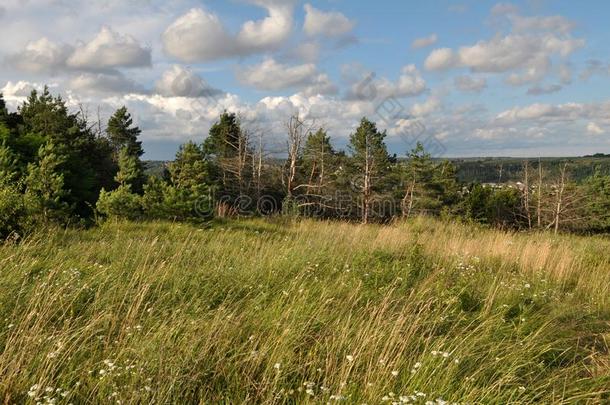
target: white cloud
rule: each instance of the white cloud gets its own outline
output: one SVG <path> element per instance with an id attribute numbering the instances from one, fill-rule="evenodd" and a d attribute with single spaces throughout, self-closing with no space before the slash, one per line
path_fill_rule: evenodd
<path id="1" fill-rule="evenodd" d="M 478 78 L 466 75 L 462 76 L 454 77 L 454 84 L 457 89 L 464 92 L 472 92 L 476 93 L 480 92 L 487 87 L 487 82 L 485 78 Z"/>
<path id="2" fill-rule="evenodd" d="M 200 77 L 192 71 L 181 66 L 175 65 L 163 73 L 161 78 L 157 81 L 155 89 L 161 95 L 167 97 L 189 97 L 194 98 L 220 95 L 221 91 L 213 88 Z"/>
<path id="3" fill-rule="evenodd" d="M 457 60 L 456 56 L 453 51 L 449 48 L 440 48 L 432 51 L 426 59 L 424 65 L 427 70 L 443 70 L 451 68 L 457 66 Z"/>
<path id="4" fill-rule="evenodd" d="M 433 45 L 437 42 L 438 38 L 437 34 L 434 33 L 426 37 L 418 38 L 413 41 L 411 45 L 412 49 L 418 49 L 428 47 Z"/>
<path id="5" fill-rule="evenodd" d="M 28 97 L 33 90 L 39 91 L 43 89 L 44 85 L 37 83 L 30 82 L 26 81 L 22 81 L 14 82 L 8 81 L 2 89 L 0 89 L 0 92 L 6 100 L 20 100 Z"/>
<path id="6" fill-rule="evenodd" d="M 151 50 L 141 47 L 133 37 L 119 34 L 108 27 L 104 27 L 93 40 L 88 43 L 80 43 L 75 46 L 54 42 L 44 37 L 36 41 L 29 42 L 23 50 L 7 57 L 8 64 L 17 69 L 32 73 L 47 73 L 54 74 L 63 73 L 70 70 L 79 71 L 92 71 L 111 70 L 121 67 L 139 67 L 151 65 Z"/>
<path id="7" fill-rule="evenodd" d="M 469 68 L 474 72 L 497 73 L 509 73 L 505 80 L 508 84 L 519 85 L 539 82 L 549 74 L 554 60 L 558 59 L 564 62 L 573 53 L 585 45 L 585 40 L 572 37 L 571 33 L 574 28 L 574 24 L 561 16 L 541 17 L 526 17 L 520 16 L 512 5 L 502 4 L 495 6 L 492 13 L 506 16 L 511 25 L 511 32 L 507 34 L 497 33 L 492 39 L 479 41 L 472 45 L 460 47 L 456 50 L 446 48 L 436 49 L 431 52 L 425 62 L 426 70 L 445 70 L 451 68 Z M 560 70 L 561 80 L 567 81 L 567 70 Z"/>
<path id="8" fill-rule="evenodd" d="M 416 117 L 420 117 L 429 115 L 434 112 L 438 111 L 442 106 L 440 98 L 433 96 L 428 98 L 424 103 L 418 103 L 414 104 L 411 108 L 411 113 Z"/>
<path id="9" fill-rule="evenodd" d="M 200 9 L 192 9 L 187 13 L 180 17 L 166 29 L 162 38 L 165 51 L 172 56 L 187 62 L 193 62 L 199 60 L 211 60 L 224 58 L 237 53 L 235 41 L 226 30 L 216 15 L 199 8 Z"/>
<path id="10" fill-rule="evenodd" d="M 166 53 L 180 60 L 188 62 L 217 60 L 237 56 L 242 56 L 276 49 L 289 37 L 292 31 L 293 19 L 293 1 L 284 2 L 268 0 L 255 0 L 255 4 L 267 9 L 269 15 L 264 19 L 257 21 L 248 21 L 243 24 L 239 32 L 235 35 L 228 31 L 217 15 L 201 8 L 194 8 L 174 21 L 165 31 L 162 36 L 163 46 Z"/>
<path id="11" fill-rule="evenodd" d="M 587 131 L 589 134 L 596 135 L 600 135 L 604 133 L 605 131 L 597 124 L 593 122 L 589 122 L 587 125 Z"/>
<path id="12" fill-rule="evenodd" d="M 98 70 L 107 68 L 130 67 L 145 67 L 151 65 L 151 50 L 143 47 L 132 37 L 128 35 L 122 35 L 114 31 L 108 27 L 103 27 L 94 39 L 87 43 L 81 43 L 76 46 L 72 54 L 67 61 L 67 65 L 76 69 L 89 70 Z"/>
<path id="13" fill-rule="evenodd" d="M 144 92 L 143 88 L 135 83 L 135 82 L 118 73 L 84 73 L 72 78 L 69 82 L 69 88 L 79 94 L 113 94 L 140 93 Z"/>
<path id="14" fill-rule="evenodd" d="M 337 12 L 325 12 L 315 8 L 309 4 L 305 4 L 304 8 L 305 12 L 305 17 L 304 30 L 307 35 L 312 36 L 340 37 L 349 34 L 355 26 L 355 23 L 341 13 Z"/>
<path id="15" fill-rule="evenodd" d="M 54 74 L 65 69 L 66 60 L 72 52 L 72 48 L 68 45 L 55 43 L 46 38 L 42 38 L 38 40 L 28 43 L 23 51 L 14 54 L 7 57 L 7 62 L 16 69 L 35 74 L 48 72 Z"/>
<path id="16" fill-rule="evenodd" d="M 326 74 L 320 74 L 315 64 L 311 63 L 293 66 L 286 65 L 278 63 L 274 59 L 268 58 L 259 64 L 242 68 L 237 71 L 237 76 L 240 81 L 245 84 L 261 90 L 275 91 L 290 88 L 303 88 L 304 93 L 308 95 L 327 94 L 333 94 L 338 91 Z"/>

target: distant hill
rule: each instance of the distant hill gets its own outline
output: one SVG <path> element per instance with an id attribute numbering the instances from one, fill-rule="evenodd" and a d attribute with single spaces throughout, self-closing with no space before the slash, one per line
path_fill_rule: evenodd
<path id="1" fill-rule="evenodd" d="M 145 174 L 158 177 L 162 177 L 163 175 L 164 170 L 168 162 L 166 161 L 146 161 L 144 162 L 145 168 Z"/>
<path id="2" fill-rule="evenodd" d="M 469 158 L 467 159 L 450 159 L 456 167 L 458 178 L 464 182 L 499 183 L 522 180 L 523 163 L 528 160 L 531 168 L 537 170 L 539 158 Z M 593 175 L 598 167 L 605 174 L 610 175 L 610 155 L 599 154 L 592 156 L 561 158 L 541 158 L 540 160 L 546 173 L 554 174 L 558 173 L 561 166 L 567 162 L 569 165 L 569 172 L 572 179 L 579 182 Z"/>
<path id="3" fill-rule="evenodd" d="M 497 183 L 521 181 L 524 161 L 529 161 L 532 169 L 537 171 L 538 158 L 487 157 L 481 158 L 450 158 L 449 160 L 456 166 L 458 179 L 465 183 L 477 182 L 482 183 Z M 573 180 L 580 182 L 594 174 L 597 167 L 602 173 L 610 175 L 610 154 L 598 154 L 580 157 L 559 158 L 549 157 L 540 159 L 546 174 L 557 174 L 561 166 L 567 162 L 570 166 L 570 175 Z M 168 161 L 145 161 L 146 174 L 161 177 Z M 281 165 L 281 160 L 277 159 L 276 163 Z"/>

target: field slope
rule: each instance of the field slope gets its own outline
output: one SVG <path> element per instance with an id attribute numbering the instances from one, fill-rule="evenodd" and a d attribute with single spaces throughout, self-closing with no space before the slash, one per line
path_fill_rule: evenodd
<path id="1" fill-rule="evenodd" d="M 39 234 L 20 244 L 0 246 L 0 403 L 330 403 L 499 403 L 610 403 L 610 240 L 599 238 L 511 234 L 421 219 L 413 222 L 388 226 L 364 226 L 341 223 L 248 220 L 213 224 L 205 228 L 169 223 L 110 223 L 88 231 L 58 231 Z"/>

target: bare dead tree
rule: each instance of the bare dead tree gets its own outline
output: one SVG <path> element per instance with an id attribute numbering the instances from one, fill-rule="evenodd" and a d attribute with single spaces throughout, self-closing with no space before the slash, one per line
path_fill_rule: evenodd
<path id="1" fill-rule="evenodd" d="M 525 160 L 523 164 L 523 181 L 524 179 L 523 186 L 522 195 L 524 215 L 525 215 L 528 225 L 528 229 L 532 229 L 532 220 L 530 206 L 530 199 L 531 197 L 530 192 L 530 188 L 529 161 Z"/>
<path id="2" fill-rule="evenodd" d="M 285 180 L 286 194 L 288 198 L 292 198 L 296 185 L 298 166 L 298 162 L 301 156 L 303 145 L 306 137 L 312 130 L 315 122 L 302 119 L 297 113 L 290 118 L 286 124 L 286 128 L 288 137 L 287 142 L 287 150 L 288 154 L 287 167 L 285 171 Z"/>
<path id="3" fill-rule="evenodd" d="M 537 225 L 539 229 L 542 227 L 542 198 L 543 176 L 543 170 L 541 160 L 539 157 L 538 162 L 538 185 L 537 208 Z"/>

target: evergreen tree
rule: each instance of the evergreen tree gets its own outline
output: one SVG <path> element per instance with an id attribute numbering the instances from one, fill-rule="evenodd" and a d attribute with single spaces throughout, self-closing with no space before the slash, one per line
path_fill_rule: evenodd
<path id="1" fill-rule="evenodd" d="M 359 183 L 358 186 L 361 192 L 361 216 L 364 223 L 368 223 L 373 214 L 371 210 L 373 199 L 375 194 L 383 191 L 383 176 L 389 172 L 391 159 L 384 141 L 386 135 L 386 131 L 380 132 L 377 128 L 376 124 L 370 121 L 366 118 L 362 118 L 359 128 L 350 136 L 350 142 L 349 147 L 352 153 L 352 160 L 357 173 L 354 179 L 354 183 Z"/>
<path id="2" fill-rule="evenodd" d="M 73 214 L 86 218 L 93 214 L 91 209 L 99 194 L 100 186 L 100 176 L 97 172 L 94 160 L 98 158 L 97 154 L 98 148 L 95 137 L 88 127 L 86 120 L 77 113 L 70 113 L 61 97 L 53 97 L 46 87 L 43 92 L 39 94 L 34 90 L 28 99 L 19 109 L 22 120 L 17 138 L 14 142 L 15 148 L 24 163 L 34 163 L 39 159 L 38 152 L 42 146 L 51 143 L 58 154 L 63 157 L 62 162 L 57 168 L 58 172 L 62 174 L 66 192 L 63 198 L 71 208 Z"/>
<path id="3" fill-rule="evenodd" d="M 218 121 L 209 129 L 209 135 L 204 142 L 203 147 L 205 154 L 220 160 L 225 159 L 233 158 L 237 156 L 239 151 L 240 139 L 243 136 L 239 120 L 235 113 L 229 113 L 225 111 L 221 115 Z"/>
<path id="4" fill-rule="evenodd" d="M 6 146 L 2 143 L 0 143 L 0 183 L 14 183 L 18 176 L 18 168 L 17 159 L 13 152 Z"/>
<path id="5" fill-rule="evenodd" d="M 192 141 L 180 146 L 174 162 L 169 165 L 169 171 L 172 184 L 178 188 L 196 190 L 202 187 L 206 187 L 209 182 L 209 175 L 208 166 L 202 149 Z"/>
<path id="6" fill-rule="evenodd" d="M 139 186 L 143 177 L 142 169 L 137 157 L 129 154 L 127 147 L 125 147 L 119 152 L 118 163 L 119 169 L 115 177 L 115 181 L 121 186 L 126 187 L 133 190 L 133 188 Z"/>
<path id="7" fill-rule="evenodd" d="M 240 121 L 236 114 L 225 111 L 214 125 L 210 128 L 209 135 L 203 143 L 203 151 L 209 162 L 210 177 L 215 185 L 219 187 L 218 199 L 232 206 L 238 202 L 241 195 L 249 193 L 252 179 L 252 152 L 249 144 L 248 133 L 242 130 Z"/>
<path id="8" fill-rule="evenodd" d="M 133 125 L 133 120 L 125 105 L 117 110 L 109 120 L 106 131 L 117 160 L 121 151 L 126 148 L 129 155 L 139 158 L 144 154 L 142 147 L 142 143 L 137 139 L 142 132 L 139 127 Z"/>
<path id="9" fill-rule="evenodd" d="M 26 179 L 26 198 L 31 214 L 44 224 L 55 222 L 64 223 L 68 217 L 69 206 L 65 201 L 65 197 L 67 193 L 64 187 L 64 176 L 61 171 L 61 167 L 65 162 L 65 157 L 62 156 L 55 145 L 51 141 L 39 149 L 39 159 L 37 163 L 30 163 L 28 166 L 28 173 Z"/>
<path id="10" fill-rule="evenodd" d="M 133 119 L 124 106 L 115 112 L 115 114 L 108 120 L 107 130 L 109 145 L 114 154 L 116 163 L 121 171 L 121 159 L 124 167 L 130 173 L 122 173 L 121 176 L 128 175 L 136 176 L 128 180 L 132 191 L 138 194 L 142 192 L 145 181 L 144 166 L 140 159 L 143 154 L 142 143 L 137 139 L 141 133 L 139 127 L 133 125 Z M 122 182 L 117 180 L 119 184 Z M 122 181 L 127 181 L 123 178 Z"/>
<path id="11" fill-rule="evenodd" d="M 0 124 L 7 124 L 9 115 L 7 110 L 5 101 L 2 93 L 0 93 Z"/>
<path id="12" fill-rule="evenodd" d="M 423 144 L 418 142 L 415 148 L 408 153 L 406 163 L 403 169 L 404 173 L 405 192 L 402 201 L 402 213 L 406 218 L 415 213 L 422 214 L 439 214 L 444 209 L 457 202 L 459 195 L 459 189 L 454 166 L 448 161 L 437 163 L 433 161 L 431 155 L 425 151 Z"/>

